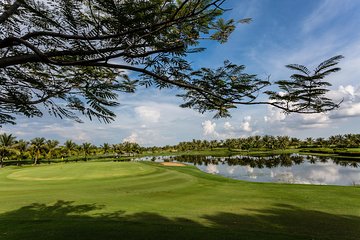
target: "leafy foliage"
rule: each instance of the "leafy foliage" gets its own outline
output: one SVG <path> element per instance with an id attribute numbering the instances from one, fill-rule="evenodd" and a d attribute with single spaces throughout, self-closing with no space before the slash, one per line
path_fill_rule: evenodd
<path id="1" fill-rule="evenodd" d="M 216 111 L 216 117 L 230 116 L 228 110 L 240 104 L 271 104 L 288 112 L 317 112 L 331 109 L 337 105 L 323 97 L 326 90 L 309 90 L 295 78 L 295 83 L 285 82 L 277 82 L 281 89 L 291 88 L 286 98 L 281 99 L 277 93 L 268 92 L 272 101 L 256 102 L 260 90 L 271 84 L 266 80 L 259 80 L 256 75 L 244 73 L 244 66 L 225 61 L 224 66 L 214 70 L 206 68 L 198 70 L 192 68 L 186 56 L 205 50 L 198 45 L 206 40 L 225 43 L 234 30 L 237 23 L 249 23 L 252 19 L 246 18 L 239 21 L 220 18 L 225 11 L 221 6 L 224 0 L 152 0 L 148 1 L 138 0 L 109 1 L 99 0 L 67 0 L 49 1 L 27 0 L 9 0 L 0 2 L 0 124 L 15 123 L 18 114 L 30 117 L 41 117 L 45 111 L 54 116 L 70 118 L 80 122 L 79 113 L 91 119 L 95 118 L 107 123 L 116 118 L 112 108 L 119 105 L 117 98 L 120 92 L 134 92 L 139 85 L 161 88 L 176 87 L 184 91 L 180 95 L 186 102 L 181 106 L 194 108 L 200 111 Z M 340 58 L 336 58 L 319 66 L 315 75 L 324 77 L 334 71 L 326 72 L 326 69 L 335 65 Z M 326 86 L 325 82 L 317 82 L 319 87 Z M 293 104 L 284 106 L 283 100 Z M 134 73 L 132 80 L 127 74 Z"/>
<path id="2" fill-rule="evenodd" d="M 333 67 L 338 64 L 339 60 L 344 56 L 338 55 L 327 60 L 318 65 L 318 66 L 312 73 L 306 66 L 295 64 L 285 66 L 290 69 L 299 72 L 290 76 L 291 80 L 285 80 L 277 81 L 276 83 L 282 91 L 280 92 L 267 91 L 266 93 L 269 94 L 271 100 L 273 100 L 272 104 L 281 108 L 288 112 L 322 112 L 332 110 L 340 105 L 332 102 L 333 101 L 324 95 L 330 90 L 326 87 L 332 86 L 329 82 L 322 80 L 331 73 L 336 72 L 340 70 L 340 67 Z"/>

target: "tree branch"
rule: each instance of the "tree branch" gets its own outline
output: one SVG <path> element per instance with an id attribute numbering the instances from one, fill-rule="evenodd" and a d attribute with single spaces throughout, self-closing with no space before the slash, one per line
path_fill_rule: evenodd
<path id="1" fill-rule="evenodd" d="M 0 24 L 2 24 L 4 22 L 16 12 L 18 8 L 22 5 L 23 1 L 24 0 L 16 0 L 11 6 L 0 15 Z"/>

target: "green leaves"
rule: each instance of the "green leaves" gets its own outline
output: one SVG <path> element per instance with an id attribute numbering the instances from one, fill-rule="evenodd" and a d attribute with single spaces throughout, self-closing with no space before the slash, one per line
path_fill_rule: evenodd
<path id="1" fill-rule="evenodd" d="M 230 35 L 235 29 L 235 24 L 234 26 L 235 21 L 232 19 L 231 19 L 227 21 L 222 18 L 221 18 L 216 21 L 216 22 L 212 24 L 212 30 L 213 28 L 216 32 L 211 35 L 210 38 L 214 40 L 218 41 L 221 43 L 225 43 Z"/>
<path id="2" fill-rule="evenodd" d="M 299 72 L 290 76 L 291 80 L 281 80 L 274 83 L 283 91 L 279 92 L 270 91 L 264 92 L 269 96 L 272 101 L 273 106 L 281 108 L 287 113 L 295 112 L 304 113 L 314 113 L 330 111 L 338 107 L 340 103 L 335 103 L 330 99 L 326 97 L 326 93 L 330 90 L 326 87 L 332 86 L 329 82 L 322 80 L 331 73 L 337 72 L 341 69 L 338 67 L 334 67 L 344 56 L 338 55 L 327 60 L 318 65 L 318 67 L 312 72 L 304 66 L 296 64 L 287 65 L 286 67 Z"/>
<path id="3" fill-rule="evenodd" d="M 331 110 L 338 106 L 325 97 L 329 83 L 323 80 L 327 75 L 340 70 L 336 65 L 343 56 L 337 56 L 329 59 L 318 66 L 313 74 L 304 66 L 295 64 L 287 65 L 289 69 L 297 71 L 290 79 L 276 82 L 282 93 L 271 91 L 264 91 L 270 97 L 269 101 L 256 101 L 264 88 L 270 85 L 268 79 L 263 80 L 252 74 L 244 73 L 244 66 L 225 61 L 224 66 L 214 69 L 207 68 L 193 69 L 187 56 L 205 50 L 199 45 L 206 40 L 225 43 L 238 24 L 251 22 L 250 18 L 239 20 L 220 18 L 226 10 L 221 8 L 223 0 L 183 0 L 179 1 L 159 0 L 140 1 L 134 0 L 113 1 L 95 0 L 82 1 L 75 0 L 42 1 L 28 0 L 0 3 L 0 124 L 15 123 L 15 116 L 19 114 L 31 117 L 42 117 L 44 109 L 54 116 L 70 118 L 80 122 L 79 113 L 90 119 L 96 118 L 107 123 L 115 119 L 113 108 L 118 106 L 117 94 L 135 92 L 138 85 L 143 85 L 147 87 L 166 88 L 176 87 L 184 91 L 178 95 L 184 99 L 183 107 L 193 108 L 202 113 L 206 111 L 215 111 L 215 117 L 230 117 L 229 110 L 239 105 L 268 104 L 281 108 L 286 112 L 318 112 Z M 135 81 L 128 76 L 134 76 Z"/>
<path id="4" fill-rule="evenodd" d="M 250 104 L 256 99 L 259 91 L 270 84 L 267 80 L 258 79 L 256 75 L 244 73 L 245 67 L 246 66 L 234 64 L 228 61 L 225 61 L 223 66 L 214 70 L 207 68 L 202 68 L 196 71 L 191 72 L 191 79 L 189 84 L 196 86 L 198 88 L 196 89 L 187 90 L 184 94 L 177 95 L 184 99 L 185 103 L 180 106 L 182 107 L 193 108 L 202 113 L 206 111 L 216 111 L 215 117 L 230 117 L 229 109 L 236 108 L 236 104 Z"/>

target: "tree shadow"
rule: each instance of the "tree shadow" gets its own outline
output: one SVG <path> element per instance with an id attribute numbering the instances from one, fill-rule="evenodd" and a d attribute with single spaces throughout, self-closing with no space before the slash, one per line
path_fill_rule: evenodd
<path id="1" fill-rule="evenodd" d="M 203 219 L 210 223 L 206 226 L 190 219 L 182 218 L 169 218 L 155 213 L 143 212 L 127 215 L 125 211 L 119 211 L 103 214 L 91 214 L 92 211 L 101 210 L 104 206 L 93 204 L 86 204 L 78 205 L 68 201 L 59 201 L 52 205 L 35 203 L 16 210 L 0 214 L 0 240 L 28 239 L 44 240 L 75 239 L 83 240 L 116 239 L 198 239 L 357 239 L 360 235 L 360 217 L 335 215 L 322 212 L 305 210 L 289 205 L 277 205 L 268 209 L 247 209 L 249 214 L 238 214 L 221 212 L 214 215 L 203 215 Z"/>

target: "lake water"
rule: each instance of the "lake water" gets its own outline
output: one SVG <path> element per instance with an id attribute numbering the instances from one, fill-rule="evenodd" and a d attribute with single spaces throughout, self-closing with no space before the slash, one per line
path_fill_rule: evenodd
<path id="1" fill-rule="evenodd" d="M 261 157 L 241 156 L 222 157 L 202 156 L 165 156 L 137 158 L 136 161 L 151 161 L 162 162 L 167 161 L 182 162 L 190 165 L 194 165 L 202 171 L 212 174 L 216 174 L 235 179 L 258 182 L 269 182 L 290 183 L 307 184 L 330 185 L 341 185 L 345 186 L 356 185 L 360 185 L 360 163 L 351 161 L 341 161 L 332 158 L 292 154 L 285 154 L 283 155 L 278 155 Z"/>

